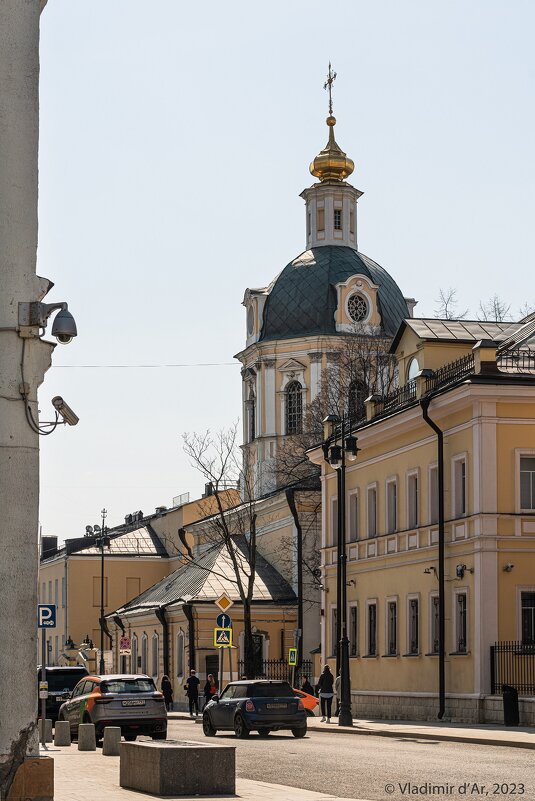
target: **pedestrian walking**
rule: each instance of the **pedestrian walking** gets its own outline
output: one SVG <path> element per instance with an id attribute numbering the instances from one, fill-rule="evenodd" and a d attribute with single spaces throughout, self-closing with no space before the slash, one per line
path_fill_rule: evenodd
<path id="1" fill-rule="evenodd" d="M 218 688 L 213 674 L 208 674 L 206 682 L 204 688 L 204 707 L 211 700 L 216 693 L 217 695 Z"/>
<path id="2" fill-rule="evenodd" d="M 161 691 L 164 697 L 165 706 L 167 711 L 172 711 L 173 707 L 173 690 L 171 682 L 168 676 L 164 675 L 161 682 Z"/>
<path id="3" fill-rule="evenodd" d="M 199 714 L 199 705 L 198 698 L 200 681 L 196 675 L 196 671 L 192 669 L 185 685 L 185 690 L 188 697 L 190 717 L 194 717 L 194 713 L 193 711 L 195 708 L 195 716 Z"/>
<path id="4" fill-rule="evenodd" d="M 330 669 L 329 665 L 325 665 L 317 686 L 319 691 L 321 710 L 322 715 L 321 722 L 325 722 L 330 723 L 332 708 L 334 678 Z"/>
<path id="5" fill-rule="evenodd" d="M 303 682 L 301 687 L 301 691 L 311 695 L 314 696 L 315 694 L 314 688 L 312 686 L 309 681 L 308 675 L 303 677 Z"/>

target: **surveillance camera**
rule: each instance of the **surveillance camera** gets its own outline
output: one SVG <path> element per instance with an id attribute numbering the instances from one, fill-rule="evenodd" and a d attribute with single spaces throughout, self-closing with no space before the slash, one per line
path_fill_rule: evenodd
<path id="1" fill-rule="evenodd" d="M 65 402 L 61 396 L 55 396 L 52 400 L 52 404 L 60 416 L 63 418 L 64 422 L 72 426 L 76 425 L 79 421 L 78 416 L 74 412 Z"/>
<path id="2" fill-rule="evenodd" d="M 52 328 L 52 335 L 55 336 L 59 343 L 63 344 L 67 344 L 71 342 L 73 337 L 77 336 L 77 328 L 74 318 L 67 308 L 67 304 L 64 304 L 64 308 L 62 308 L 56 316 Z"/>

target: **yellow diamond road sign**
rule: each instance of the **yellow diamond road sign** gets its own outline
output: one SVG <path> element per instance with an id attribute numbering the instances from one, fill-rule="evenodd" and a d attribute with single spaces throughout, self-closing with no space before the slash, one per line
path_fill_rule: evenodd
<path id="1" fill-rule="evenodd" d="M 217 647 L 232 647 L 232 628 L 219 628 L 215 627 L 214 630 L 214 645 Z"/>
<path id="2" fill-rule="evenodd" d="M 229 596 L 225 593 L 224 593 L 214 602 L 222 612 L 226 612 L 234 603 Z"/>

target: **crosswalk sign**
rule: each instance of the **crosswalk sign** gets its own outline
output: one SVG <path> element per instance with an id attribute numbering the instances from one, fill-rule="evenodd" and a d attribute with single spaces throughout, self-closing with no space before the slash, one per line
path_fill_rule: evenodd
<path id="1" fill-rule="evenodd" d="M 232 647 L 232 628 L 219 628 L 215 627 L 214 630 L 214 645 L 217 647 Z"/>
<path id="2" fill-rule="evenodd" d="M 297 648 L 289 648 L 288 657 L 288 665 L 291 666 L 296 666 L 297 664 Z"/>

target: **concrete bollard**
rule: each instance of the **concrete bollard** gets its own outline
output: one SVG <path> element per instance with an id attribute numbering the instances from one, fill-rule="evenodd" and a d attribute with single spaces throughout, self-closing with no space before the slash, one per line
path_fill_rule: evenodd
<path id="1" fill-rule="evenodd" d="M 45 719 L 45 742 L 49 743 L 53 742 L 52 729 L 52 719 Z M 42 742 L 42 732 L 43 720 L 39 719 L 38 723 L 39 737 L 39 742 Z"/>
<path id="2" fill-rule="evenodd" d="M 78 751 L 96 751 L 96 745 L 95 728 L 94 724 L 88 723 L 80 724 L 78 728 Z"/>
<path id="3" fill-rule="evenodd" d="M 104 727 L 104 732 L 102 752 L 103 755 L 120 756 L 121 731 L 120 727 L 110 727 Z"/>
<path id="4" fill-rule="evenodd" d="M 70 723 L 67 721 L 57 721 L 55 725 L 54 734 L 54 746 L 70 746 L 71 742 Z"/>

